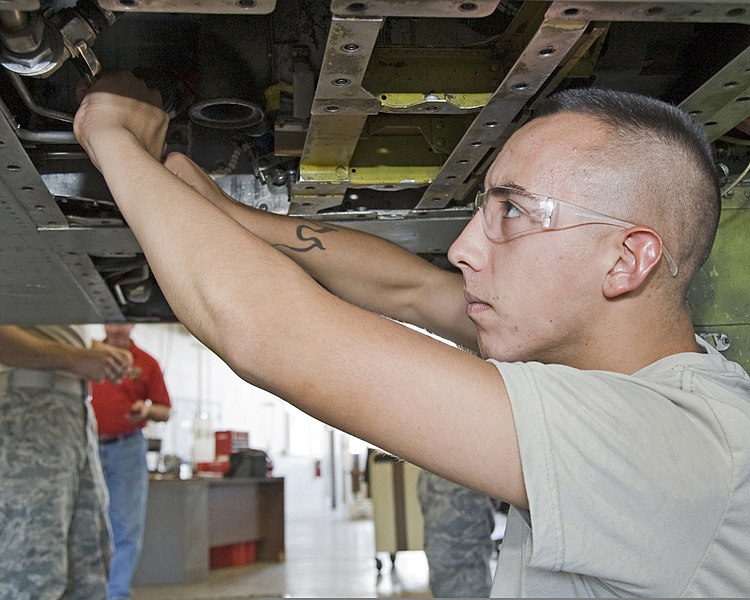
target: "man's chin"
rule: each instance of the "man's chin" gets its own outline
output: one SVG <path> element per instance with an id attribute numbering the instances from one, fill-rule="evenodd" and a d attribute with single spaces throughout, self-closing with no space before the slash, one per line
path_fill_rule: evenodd
<path id="1" fill-rule="evenodd" d="M 490 359 L 502 362 L 515 362 L 529 360 L 518 348 L 512 348 L 504 345 L 496 340 L 491 345 L 482 340 L 481 333 L 478 338 L 479 355 L 485 360 Z"/>
<path id="2" fill-rule="evenodd" d="M 494 345 L 483 342 L 481 334 L 478 338 L 479 356 L 486 360 L 491 359 L 503 362 L 508 362 L 508 353 L 501 348 L 498 348 L 496 343 Z"/>

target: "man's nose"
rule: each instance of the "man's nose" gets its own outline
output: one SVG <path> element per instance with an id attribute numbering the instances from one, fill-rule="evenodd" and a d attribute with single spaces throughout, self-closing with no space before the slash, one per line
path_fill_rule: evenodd
<path id="1" fill-rule="evenodd" d="M 481 221 L 481 214 L 477 212 L 448 250 L 448 259 L 452 264 L 463 271 L 467 269 L 478 271 L 482 270 L 487 264 L 488 240 L 484 232 Z"/>

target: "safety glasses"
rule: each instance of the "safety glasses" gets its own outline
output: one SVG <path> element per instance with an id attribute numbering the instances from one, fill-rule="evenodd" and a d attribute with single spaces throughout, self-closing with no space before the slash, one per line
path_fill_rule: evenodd
<path id="1" fill-rule="evenodd" d="M 477 194 L 475 202 L 476 209 L 481 211 L 483 228 L 488 238 L 496 243 L 504 243 L 519 237 L 550 230 L 560 230 L 588 224 L 602 224 L 625 228 L 633 227 L 635 224 L 625 221 L 560 200 L 528 192 L 522 189 L 509 186 L 496 186 Z M 662 243 L 662 252 L 672 277 L 676 276 L 678 272 L 677 263 Z"/>

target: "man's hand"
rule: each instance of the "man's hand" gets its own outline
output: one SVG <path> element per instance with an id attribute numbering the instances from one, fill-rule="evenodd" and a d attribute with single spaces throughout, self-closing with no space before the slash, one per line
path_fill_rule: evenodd
<path id="1" fill-rule="evenodd" d="M 71 370 L 78 376 L 84 379 L 98 382 L 105 380 L 118 383 L 130 372 L 133 362 L 132 354 L 127 350 L 101 342 L 95 341 L 90 349 L 81 349 L 74 362 Z"/>
<path id="2" fill-rule="evenodd" d="M 161 97 L 159 91 L 147 87 L 146 83 L 128 71 L 116 71 L 106 73 L 86 90 L 85 82 L 80 83 L 76 93 L 81 104 L 74 119 L 74 134 L 98 169 L 100 164 L 98 157 L 111 150 L 109 142 L 121 134 L 132 135 L 142 147 L 153 157 L 159 161 L 164 150 L 168 119 L 161 106 Z"/>
<path id="3" fill-rule="evenodd" d="M 126 414 L 126 419 L 130 422 L 134 423 L 142 421 L 148 418 L 149 416 L 151 405 L 150 401 L 140 400 L 136 400 L 131 406 L 129 413 Z"/>
<path id="4" fill-rule="evenodd" d="M 0 362 L 11 367 L 29 369 L 66 371 L 82 379 L 96 381 L 109 380 L 117 383 L 131 370 L 133 362 L 131 353 L 127 350 L 99 342 L 94 342 L 91 348 L 75 347 L 55 341 L 41 338 L 15 325 L 0 326 Z"/>

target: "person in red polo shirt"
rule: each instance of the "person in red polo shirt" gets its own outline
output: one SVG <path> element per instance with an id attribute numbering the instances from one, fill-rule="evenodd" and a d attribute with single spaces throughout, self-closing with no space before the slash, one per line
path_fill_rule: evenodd
<path id="1" fill-rule="evenodd" d="M 109 514 L 114 545 L 114 553 L 109 576 L 109 600 L 123 600 L 131 597 L 131 581 L 137 565 L 142 543 L 148 487 L 148 473 L 146 463 L 147 442 L 142 432 L 148 421 L 165 421 L 169 418 L 171 403 L 161 369 L 156 359 L 135 345 L 131 338 L 132 324 L 105 324 L 106 343 L 130 350 L 133 356 L 133 366 L 130 374 L 119 383 L 102 382 L 92 385 L 92 404 L 98 423 L 100 457 L 110 497 Z"/>

